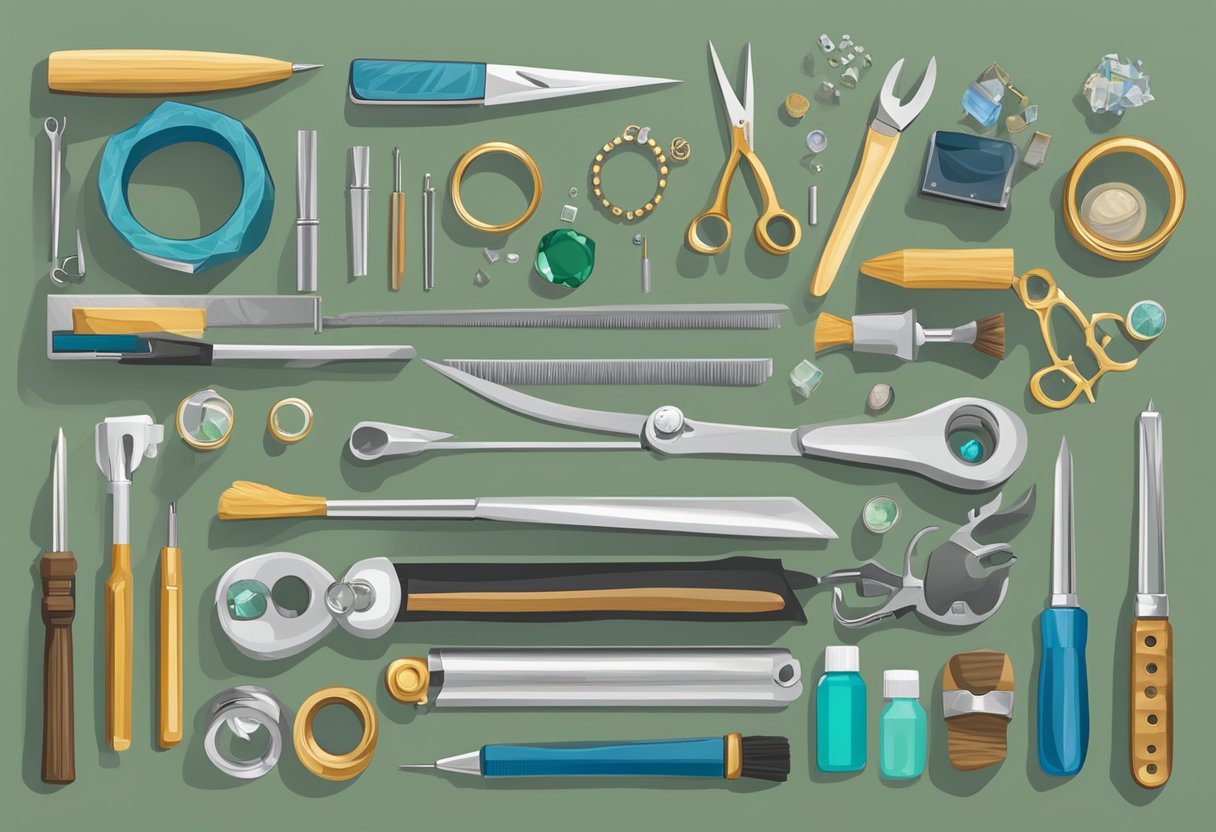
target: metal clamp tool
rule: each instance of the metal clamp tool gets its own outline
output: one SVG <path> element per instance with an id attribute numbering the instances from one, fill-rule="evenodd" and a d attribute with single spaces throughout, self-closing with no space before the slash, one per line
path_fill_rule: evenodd
<path id="1" fill-rule="evenodd" d="M 76 232 L 76 254 L 65 258 L 61 261 L 59 257 L 59 239 L 62 195 L 62 173 L 63 155 L 62 138 L 66 128 L 67 118 L 47 117 L 44 122 L 44 130 L 50 142 L 50 205 L 51 215 L 50 238 L 51 281 L 59 285 L 82 282 L 85 276 L 86 266 L 79 228 Z"/>

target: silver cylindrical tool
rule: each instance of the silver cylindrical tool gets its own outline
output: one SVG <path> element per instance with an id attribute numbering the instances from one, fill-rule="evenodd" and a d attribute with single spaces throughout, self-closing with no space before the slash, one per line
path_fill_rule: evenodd
<path id="1" fill-rule="evenodd" d="M 368 231 L 368 217 L 370 209 L 370 162 L 371 148 L 367 146 L 355 146 L 350 149 L 350 178 L 349 197 L 351 221 L 351 273 L 353 277 L 362 277 L 367 275 Z"/>
<path id="2" fill-rule="evenodd" d="M 579 648 L 559 647 L 551 648 L 434 648 L 423 658 L 399 659 L 390 665 L 386 679 L 390 693 L 398 700 L 420 704 L 430 700 L 438 707 L 785 707 L 802 693 L 800 664 L 787 649 L 760 647 L 625 647 Z"/>
<path id="3" fill-rule="evenodd" d="M 297 142 L 297 292 L 313 292 L 317 290 L 319 220 L 317 216 L 317 130 L 298 130 Z"/>

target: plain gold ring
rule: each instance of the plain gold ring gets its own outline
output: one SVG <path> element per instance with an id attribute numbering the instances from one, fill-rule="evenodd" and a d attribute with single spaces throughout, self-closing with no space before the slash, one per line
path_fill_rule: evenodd
<path id="1" fill-rule="evenodd" d="M 474 229 L 491 234 L 506 234 L 523 224 L 533 215 L 539 204 L 542 193 L 542 179 L 538 166 L 532 157 L 520 147 L 511 143 L 500 141 L 492 141 L 477 145 L 464 154 L 457 163 L 452 176 L 451 195 L 454 209 L 461 220 Z M 490 224 L 477 219 L 471 215 L 465 207 L 461 195 L 461 182 L 468 167 L 479 157 L 493 153 L 503 153 L 519 160 L 526 168 L 532 179 L 533 191 L 530 203 L 521 216 L 511 222 L 500 224 Z"/>
<path id="2" fill-rule="evenodd" d="M 296 715 L 293 733 L 294 748 L 301 763 L 312 773 L 327 780 L 340 781 L 352 779 L 367 768 L 374 754 L 378 733 L 377 717 L 369 700 L 357 691 L 346 687 L 334 686 L 321 689 L 307 698 Z M 339 703 L 354 712 L 363 727 L 363 733 L 355 748 L 345 754 L 335 754 L 322 748 L 315 738 L 313 724 L 316 716 L 323 707 Z"/>
<path id="3" fill-rule="evenodd" d="M 1126 136 L 1110 138 L 1099 142 L 1082 154 L 1069 173 L 1063 189 L 1063 205 L 1065 224 L 1071 235 L 1089 251 L 1111 260 L 1122 262 L 1132 262 L 1147 258 L 1162 248 L 1175 231 L 1185 208 L 1186 190 L 1181 172 L 1177 164 L 1168 153 L 1154 143 L 1135 137 Z M 1169 207 L 1159 227 L 1149 236 L 1143 239 L 1124 242 L 1113 240 L 1097 233 L 1084 224 L 1080 216 L 1077 197 L 1081 176 L 1097 160 L 1118 153 L 1130 153 L 1148 160 L 1165 180 L 1169 194 Z"/>
<path id="4" fill-rule="evenodd" d="M 270 409 L 267 420 L 267 426 L 269 431 L 275 439 L 286 444 L 293 444 L 299 442 L 307 436 L 313 427 L 314 417 L 313 411 L 310 405 L 302 399 L 295 397 L 289 397 L 278 401 Z M 279 415 L 284 408 L 297 408 L 303 415 L 305 421 L 299 430 L 292 432 L 286 431 L 279 421 Z"/>

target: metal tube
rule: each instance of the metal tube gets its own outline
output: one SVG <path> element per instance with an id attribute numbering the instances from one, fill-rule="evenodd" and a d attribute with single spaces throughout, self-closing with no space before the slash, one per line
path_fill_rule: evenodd
<path id="1" fill-rule="evenodd" d="M 367 146 L 355 146 L 350 149 L 350 179 L 349 198 L 351 218 L 351 273 L 353 277 L 362 277 L 367 275 L 368 227 L 367 221 L 370 208 L 370 162 L 371 148 Z"/>
<path id="2" fill-rule="evenodd" d="M 317 130 L 299 130 L 297 136 L 297 292 L 313 292 L 317 290 L 319 220 L 317 216 Z"/>

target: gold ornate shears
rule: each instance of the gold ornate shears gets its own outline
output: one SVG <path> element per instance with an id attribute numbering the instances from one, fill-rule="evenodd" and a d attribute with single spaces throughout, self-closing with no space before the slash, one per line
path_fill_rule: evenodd
<path id="1" fill-rule="evenodd" d="M 731 239 L 732 225 L 728 213 L 728 196 L 731 182 L 742 160 L 748 162 L 761 195 L 762 210 L 753 229 L 758 246 L 771 255 L 786 255 L 800 243 L 801 231 L 798 219 L 779 205 L 775 191 L 765 168 L 753 150 L 754 92 L 750 42 L 747 47 L 745 59 L 745 81 L 744 102 L 740 102 L 725 74 L 713 44 L 709 42 L 709 47 L 719 88 L 730 127 L 732 145 L 713 200 L 708 209 L 693 218 L 686 233 L 687 244 L 695 252 L 707 255 L 717 254 L 725 250 Z M 706 243 L 699 234 L 700 225 L 707 220 L 714 220 L 723 227 L 723 240 L 717 244 Z M 768 230 L 776 222 L 788 224 L 791 236 L 787 243 L 779 243 L 772 238 Z"/>
<path id="2" fill-rule="evenodd" d="M 1095 402 L 1094 387 L 1098 380 L 1108 372 L 1124 372 L 1133 368 L 1139 359 L 1122 362 L 1112 360 L 1105 350 L 1114 336 L 1098 332 L 1097 326 L 1101 321 L 1112 320 L 1125 326 L 1124 317 L 1114 313 L 1098 313 L 1087 318 L 1077 305 L 1058 288 L 1051 274 L 1043 269 L 1034 269 L 1013 279 L 1013 288 L 1027 309 L 1035 313 L 1039 319 L 1042 338 L 1052 363 L 1036 371 L 1030 379 L 1031 393 L 1040 404 L 1053 409 L 1061 409 L 1070 405 L 1083 393 L 1091 404 Z M 1062 307 L 1076 320 L 1084 335 L 1084 341 L 1099 369 L 1091 376 L 1084 376 L 1079 370 L 1072 356 L 1062 358 L 1057 352 L 1051 330 L 1051 314 L 1058 307 Z M 1068 394 L 1058 399 L 1050 396 L 1043 388 L 1043 380 L 1057 372 L 1074 385 Z"/>

